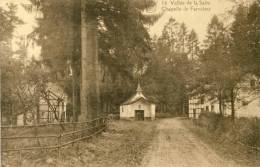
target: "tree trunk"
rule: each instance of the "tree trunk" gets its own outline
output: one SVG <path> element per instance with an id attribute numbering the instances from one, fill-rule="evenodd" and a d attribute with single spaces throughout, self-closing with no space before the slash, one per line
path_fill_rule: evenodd
<path id="1" fill-rule="evenodd" d="M 79 111 L 79 104 L 80 106 L 79 98 L 78 81 L 78 69 L 79 71 L 77 59 L 80 54 L 80 50 L 79 41 L 78 41 L 80 37 L 81 33 L 81 27 L 78 21 L 79 17 L 80 17 L 81 11 L 80 12 L 81 7 L 80 5 L 81 0 L 74 0 L 73 13 L 73 17 L 71 21 L 72 25 L 71 29 L 72 33 L 71 34 L 72 48 L 71 57 L 70 57 L 72 73 L 72 105 L 73 121 L 77 123 Z"/>
<path id="2" fill-rule="evenodd" d="M 72 67 L 72 108 L 73 118 L 73 122 L 76 122 L 77 118 L 76 112 L 77 112 L 76 108 L 77 104 L 77 96 L 76 81 L 76 76 L 75 67 Z M 73 64 L 72 66 L 74 66 Z"/>
<path id="3" fill-rule="evenodd" d="M 23 125 L 24 125 L 28 124 L 26 122 L 26 115 L 27 115 L 25 111 L 23 114 Z"/>
<path id="4" fill-rule="evenodd" d="M 14 125 L 13 119 L 14 121 L 13 117 L 14 119 L 14 113 L 13 115 L 14 109 L 14 105 L 12 103 L 10 108 L 11 110 L 11 123 L 10 121 L 11 125 Z"/>
<path id="5" fill-rule="evenodd" d="M 107 106 L 107 113 L 111 114 L 111 101 L 109 99 Z"/>
<path id="6" fill-rule="evenodd" d="M 230 92 L 231 104 L 231 116 L 233 120 L 235 117 L 235 99 L 234 92 L 234 88 L 231 88 Z"/>
<path id="7" fill-rule="evenodd" d="M 223 116 L 222 103 L 223 103 L 222 100 L 222 93 L 220 90 L 218 93 L 219 109 L 220 115 Z"/>
<path id="8" fill-rule="evenodd" d="M 36 123 L 39 124 L 40 124 L 40 100 L 36 100 L 38 101 L 36 111 Z"/>
<path id="9" fill-rule="evenodd" d="M 81 0 L 81 93 L 80 91 L 81 95 L 81 113 L 79 119 L 81 121 L 85 121 L 87 118 L 87 110 L 88 106 L 87 105 L 88 101 L 87 96 L 87 89 L 88 87 L 86 71 L 88 65 L 87 64 L 87 51 L 86 47 L 87 35 L 87 29 L 85 11 L 85 5 L 86 5 L 84 0 Z"/>
<path id="10" fill-rule="evenodd" d="M 81 114 L 79 118 L 80 121 L 91 120 L 96 118 L 100 109 L 100 104 L 99 77 L 99 73 L 100 69 L 98 57 L 97 34 L 97 21 L 95 17 L 90 16 L 86 16 L 86 0 L 81 0 Z"/>

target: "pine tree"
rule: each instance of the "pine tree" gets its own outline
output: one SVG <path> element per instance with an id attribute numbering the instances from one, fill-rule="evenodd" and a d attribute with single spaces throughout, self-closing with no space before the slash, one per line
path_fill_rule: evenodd
<path id="1" fill-rule="evenodd" d="M 103 1 L 85 0 L 81 1 L 79 0 L 75 1 L 71 0 L 61 1 L 59 0 L 55 1 L 49 0 L 43 1 L 31 0 L 33 4 L 41 12 L 43 17 L 39 19 L 39 28 L 34 32 L 39 36 L 38 41 L 39 45 L 42 46 L 42 56 L 46 66 L 56 75 L 58 73 L 62 79 L 58 83 L 62 85 L 71 97 L 75 89 L 77 96 L 81 93 L 87 93 L 81 105 L 88 106 L 93 112 L 97 112 L 99 105 L 99 97 L 102 97 L 102 104 L 108 101 L 115 100 L 112 105 L 114 106 L 119 104 L 123 101 L 112 94 L 117 90 L 115 85 L 117 80 L 122 80 L 119 82 L 129 82 L 126 84 L 120 84 L 121 88 L 130 83 L 133 78 L 133 70 L 136 65 L 141 69 L 144 64 L 148 60 L 147 53 L 151 50 L 150 43 L 150 37 L 145 26 L 154 22 L 159 16 L 147 15 L 143 14 L 143 10 L 156 4 L 151 1 L 127 1 L 121 0 Z M 81 62 L 83 66 L 87 65 L 81 61 L 81 55 L 91 55 L 85 52 L 91 42 L 96 46 L 90 48 L 92 55 L 86 58 L 92 61 L 92 65 L 87 68 L 81 67 Z M 82 92 L 79 88 L 81 70 L 88 70 L 84 76 L 87 82 L 81 85 L 89 86 Z M 88 36 L 91 38 L 83 38 L 79 41 L 81 32 L 86 35 L 90 32 L 89 27 L 96 36 Z M 73 76 L 72 80 L 68 75 L 68 69 L 72 68 Z M 86 23 L 87 27 L 80 30 L 81 23 Z M 76 87 L 71 92 L 71 79 Z M 102 96 L 108 92 L 114 97 Z M 86 21 L 82 22 L 81 16 L 86 17 Z M 95 117 L 98 113 L 92 113 L 90 117 Z M 92 19 L 96 25 L 91 26 Z M 97 27 L 95 33 L 93 27 Z M 98 87 L 102 87 L 101 93 Z M 81 5 L 86 9 L 82 10 Z M 55 75 L 53 81 L 56 82 Z"/>
<path id="2" fill-rule="evenodd" d="M 165 44 L 169 46 L 170 50 L 172 53 L 177 52 L 178 44 L 179 40 L 178 42 L 179 25 L 179 24 L 174 18 L 170 18 L 168 22 L 164 27 L 162 33 L 161 39 Z"/>
<path id="3" fill-rule="evenodd" d="M 237 11 L 235 15 L 235 20 L 232 25 L 231 30 L 232 45 L 231 48 L 232 56 L 232 60 L 236 66 L 238 66 L 245 72 L 249 72 L 251 67 L 249 66 L 250 62 L 249 54 L 249 27 L 247 15 L 247 11 L 248 11 L 247 7 L 246 7 L 241 4 L 240 4 L 237 9 Z"/>
<path id="4" fill-rule="evenodd" d="M 162 35 L 154 41 L 154 50 L 152 54 L 152 58 L 145 75 L 147 81 L 144 85 L 149 95 L 154 95 L 153 97 L 158 103 L 158 109 L 164 112 L 168 112 L 180 115 L 186 114 L 187 110 L 186 109 L 187 107 L 185 103 L 187 99 L 187 92 L 186 87 L 190 82 L 193 75 L 194 67 L 195 62 L 190 60 L 187 56 L 189 53 L 190 42 L 194 42 L 195 43 L 197 39 L 194 30 L 193 33 L 194 37 L 189 40 L 189 34 L 188 29 L 184 23 L 180 24 L 174 19 L 170 18 L 163 29 Z M 198 48 L 198 43 L 196 45 Z M 193 49 L 195 49 L 194 45 Z"/>
<path id="5" fill-rule="evenodd" d="M 231 67 L 230 73 L 229 84 L 229 88 L 231 104 L 232 117 L 234 118 L 235 116 L 235 102 L 236 96 L 235 91 L 236 85 L 239 81 L 243 75 L 251 71 L 250 58 L 249 37 L 249 31 L 248 16 L 247 18 L 248 12 L 248 8 L 242 4 L 239 4 L 239 5 L 235 14 L 235 19 L 231 27 L 231 45 L 230 52 L 231 60 L 230 58 L 231 65 L 228 67 Z"/>
<path id="6" fill-rule="evenodd" d="M 250 69 L 252 69 L 252 73 L 257 74 L 255 75 L 260 76 L 260 35 L 260 0 L 256 1 L 250 6 L 248 15 L 249 33 L 249 52 L 250 60 Z"/>
<path id="7" fill-rule="evenodd" d="M 207 37 L 204 43 L 206 48 L 204 51 L 204 53 L 201 57 L 202 65 L 202 70 L 204 71 L 205 79 L 205 84 L 209 84 L 214 85 L 215 88 L 212 93 L 214 96 L 215 92 L 217 92 L 217 96 L 219 103 L 219 110 L 221 115 L 223 115 L 223 105 L 224 101 L 223 100 L 225 87 L 225 83 L 227 78 L 227 73 L 226 73 L 228 65 L 226 60 L 228 56 L 228 48 L 225 32 L 225 30 L 222 22 L 220 22 L 217 16 L 213 16 L 207 30 Z"/>
<path id="8" fill-rule="evenodd" d="M 16 15 L 17 7 L 17 6 L 12 4 L 8 4 L 10 5 L 7 5 L 7 9 L 0 7 L 0 21 L 1 25 L 0 32 L 0 68 L 1 90 L 0 94 L 1 98 L 1 106 L 2 116 L 6 118 L 8 122 L 1 122 L 4 123 L 12 123 L 13 121 L 13 115 L 15 115 L 13 108 L 14 105 L 18 103 L 17 99 L 13 96 L 17 85 L 13 85 L 15 84 L 21 73 L 23 65 L 21 61 L 18 60 L 13 58 L 13 52 L 11 46 L 11 40 L 13 36 L 13 32 L 16 26 L 23 23 L 22 22 Z"/>
<path id="9" fill-rule="evenodd" d="M 192 61 L 197 58 L 198 58 L 199 54 L 199 43 L 197 35 L 195 31 L 194 30 L 190 30 L 192 31 L 188 34 L 188 47 L 187 45 L 188 49 L 188 56 Z"/>
<path id="10" fill-rule="evenodd" d="M 178 37 L 179 42 L 179 46 L 177 46 L 181 49 L 180 50 L 179 52 L 183 54 L 187 53 L 187 45 L 188 35 L 188 31 L 186 26 L 185 23 L 181 23 L 180 28 L 178 29 L 180 29 L 178 34 L 179 38 Z"/>

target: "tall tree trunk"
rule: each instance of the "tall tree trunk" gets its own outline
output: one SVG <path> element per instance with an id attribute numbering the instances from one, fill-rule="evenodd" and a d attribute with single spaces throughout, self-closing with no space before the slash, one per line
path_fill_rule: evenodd
<path id="1" fill-rule="evenodd" d="M 88 99 L 87 91 L 88 85 L 88 81 L 86 73 L 86 69 L 88 68 L 87 59 L 87 31 L 86 16 L 85 12 L 86 8 L 86 4 L 85 0 L 81 0 L 81 90 L 80 94 L 81 98 L 80 97 L 81 103 L 81 113 L 79 119 L 80 121 L 84 121 L 87 119 Z"/>
<path id="2" fill-rule="evenodd" d="M 220 115 L 223 116 L 223 113 L 222 102 L 223 104 L 222 99 L 222 94 L 221 89 L 218 93 L 219 109 Z"/>
<path id="3" fill-rule="evenodd" d="M 76 122 L 77 119 L 75 118 L 77 117 L 76 113 L 77 109 L 76 111 L 77 102 L 76 99 L 77 101 L 77 97 L 76 82 L 76 74 L 75 69 L 76 68 L 72 67 L 72 108 L 73 118 L 73 122 Z M 72 66 L 74 66 L 73 64 Z"/>
<path id="4" fill-rule="evenodd" d="M 231 88 L 230 92 L 231 104 L 231 116 L 233 120 L 235 117 L 235 99 L 234 92 L 234 88 Z"/>
<path id="5" fill-rule="evenodd" d="M 89 120 L 96 118 L 100 109 L 99 104 L 100 106 L 100 100 L 99 93 L 100 95 L 99 86 L 99 73 L 100 69 L 98 57 L 97 34 L 97 21 L 95 17 L 91 16 L 86 16 L 86 0 L 81 0 L 81 114 L 79 118 L 80 121 Z"/>
<path id="6" fill-rule="evenodd" d="M 72 24 L 71 30 L 72 32 L 72 40 L 73 47 L 70 59 L 71 63 L 72 73 L 72 103 L 73 121 L 76 122 L 77 122 L 78 118 L 80 101 L 79 103 L 79 93 L 78 84 L 77 84 L 79 79 L 78 78 L 78 69 L 79 71 L 78 65 L 77 58 L 80 54 L 80 47 L 78 41 L 80 37 L 81 33 L 81 27 L 78 21 L 80 20 L 78 20 L 81 15 L 81 10 L 80 12 L 81 6 L 81 0 L 74 0 L 73 11 L 73 19 L 71 20 Z"/>

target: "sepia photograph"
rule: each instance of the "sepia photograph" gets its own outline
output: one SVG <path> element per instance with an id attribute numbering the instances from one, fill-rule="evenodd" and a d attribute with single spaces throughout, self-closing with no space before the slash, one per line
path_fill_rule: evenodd
<path id="1" fill-rule="evenodd" d="M 0 167 L 260 167 L 260 0 L 0 0 L 0 153 Z"/>

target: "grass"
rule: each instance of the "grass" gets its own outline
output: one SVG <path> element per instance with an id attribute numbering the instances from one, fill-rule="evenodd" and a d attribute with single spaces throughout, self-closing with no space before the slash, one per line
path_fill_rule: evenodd
<path id="1" fill-rule="evenodd" d="M 232 160 L 239 164 L 243 167 L 259 167 L 260 165 L 260 153 L 245 146 L 239 144 L 233 141 L 228 139 L 230 137 L 224 132 L 221 133 L 223 134 L 220 138 L 219 134 L 214 133 L 213 131 L 209 131 L 208 127 L 199 126 L 194 122 L 191 120 L 186 120 L 184 125 L 203 141 L 209 145 L 212 149 L 216 150 L 217 154 L 218 154 L 222 157 L 228 160 Z"/>
<path id="2" fill-rule="evenodd" d="M 4 155 L 5 161 L 10 167 L 17 166 L 20 161 L 22 167 L 56 167 L 60 166 L 65 167 L 103 167 L 107 166 L 120 167 L 135 167 L 140 165 L 143 157 L 149 146 L 155 134 L 156 121 L 112 121 L 109 125 L 107 131 L 87 141 L 83 141 L 73 145 L 67 147 L 62 149 L 61 156 L 59 159 L 57 156 L 57 151 L 53 150 L 53 151 L 29 152 L 22 152 L 22 163 L 19 159 L 19 154 L 15 153 L 6 155 Z"/>
<path id="3" fill-rule="evenodd" d="M 74 131 L 73 127 L 74 126 L 69 124 L 63 127 L 65 127 L 64 131 L 59 125 L 40 126 L 36 128 L 37 127 L 29 127 L 9 128 L 3 128 L 1 134 L 2 137 L 14 137 L 18 136 L 23 137 L 30 137 L 38 135 L 36 136 L 49 136 L 49 135 L 53 136 L 57 136 L 61 133 L 64 133 Z M 54 146 L 58 144 L 58 139 L 54 137 L 50 138 L 42 138 L 38 139 L 34 138 L 22 138 L 16 139 L 2 140 L 1 147 L 2 145 L 2 149 L 9 149 L 26 148 L 30 147 L 49 146 Z M 62 137 L 62 143 L 64 143 L 70 141 L 74 139 L 73 136 L 69 135 L 71 136 L 66 136 Z M 82 129 L 81 125 L 77 125 L 77 129 L 75 126 L 75 130 L 80 129 Z"/>

